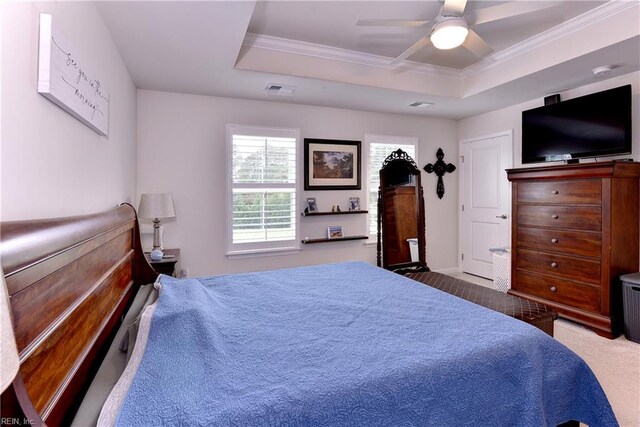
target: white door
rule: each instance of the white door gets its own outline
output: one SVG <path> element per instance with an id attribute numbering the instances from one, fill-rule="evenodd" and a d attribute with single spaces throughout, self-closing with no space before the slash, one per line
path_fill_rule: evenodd
<path id="1" fill-rule="evenodd" d="M 505 169 L 512 167 L 512 133 L 509 132 L 461 141 L 461 157 L 460 162 L 462 166 L 461 177 L 462 181 L 461 208 L 461 268 L 464 272 L 491 279 L 493 275 L 492 270 L 492 255 L 489 248 L 506 247 L 510 246 L 511 236 L 511 220 L 510 216 L 511 192 Z"/>

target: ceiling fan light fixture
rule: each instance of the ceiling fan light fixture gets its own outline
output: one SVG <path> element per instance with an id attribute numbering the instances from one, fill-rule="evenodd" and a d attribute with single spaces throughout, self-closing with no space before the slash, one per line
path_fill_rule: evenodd
<path id="1" fill-rule="evenodd" d="M 443 50 L 451 49 L 460 46 L 466 38 L 469 32 L 467 23 L 465 19 L 460 17 L 453 17 L 436 23 L 433 27 L 430 38 L 433 45 L 437 48 Z"/>

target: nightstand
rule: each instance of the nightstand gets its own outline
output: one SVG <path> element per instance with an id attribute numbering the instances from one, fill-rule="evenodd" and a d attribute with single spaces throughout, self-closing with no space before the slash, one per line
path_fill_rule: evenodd
<path id="1" fill-rule="evenodd" d="M 159 261 L 151 261 L 149 253 L 145 252 L 146 257 L 151 266 L 157 273 L 171 276 L 175 276 L 175 266 L 179 259 L 180 253 L 180 249 L 165 249 L 163 259 Z"/>

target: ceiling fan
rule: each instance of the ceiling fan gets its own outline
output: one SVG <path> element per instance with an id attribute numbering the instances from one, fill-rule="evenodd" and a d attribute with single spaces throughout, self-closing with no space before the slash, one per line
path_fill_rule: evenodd
<path id="1" fill-rule="evenodd" d="M 471 27 L 472 26 L 525 14 L 555 6 L 559 3 L 551 4 L 544 2 L 523 2 L 513 1 L 477 10 L 466 15 L 464 13 L 468 0 L 445 0 L 443 5 L 437 17 L 433 20 L 398 20 L 376 19 L 364 19 L 357 22 L 357 26 L 386 26 L 419 27 L 432 23 L 431 32 L 421 38 L 392 61 L 393 65 L 412 55 L 420 49 L 430 44 L 439 49 L 451 49 L 461 45 L 480 58 L 489 55 L 493 50 Z"/>

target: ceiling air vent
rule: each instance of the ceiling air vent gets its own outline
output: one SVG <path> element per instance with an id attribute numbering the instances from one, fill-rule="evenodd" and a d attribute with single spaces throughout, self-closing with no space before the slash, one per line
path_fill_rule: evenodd
<path id="1" fill-rule="evenodd" d="M 287 96 L 293 96 L 296 89 L 296 87 L 294 86 L 278 84 L 269 84 L 265 89 L 268 95 Z"/>
<path id="2" fill-rule="evenodd" d="M 424 108 L 433 105 L 433 103 L 418 101 L 417 101 L 410 104 L 408 105 L 411 107 Z"/>

